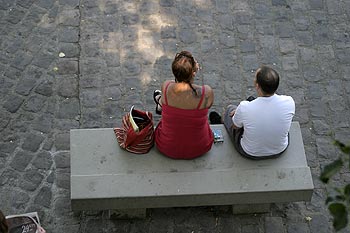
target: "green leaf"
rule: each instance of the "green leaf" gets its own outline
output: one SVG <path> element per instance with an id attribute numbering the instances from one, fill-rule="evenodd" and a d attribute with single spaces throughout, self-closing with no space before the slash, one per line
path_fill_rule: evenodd
<path id="1" fill-rule="evenodd" d="M 338 231 L 346 227 L 348 222 L 348 217 L 347 219 L 348 214 L 345 205 L 341 203 L 331 203 L 328 208 L 334 219 L 333 220 L 333 226 L 336 231 Z"/>
<path id="2" fill-rule="evenodd" d="M 335 197 L 337 201 L 345 201 L 346 199 L 344 195 L 338 195 Z"/>
<path id="3" fill-rule="evenodd" d="M 328 183 L 329 179 L 340 170 L 343 164 L 342 160 L 340 159 L 338 159 L 329 164 L 324 167 L 320 176 L 321 181 L 324 183 Z"/>
<path id="4" fill-rule="evenodd" d="M 334 199 L 335 198 L 328 196 L 325 202 L 327 206 L 328 203 L 329 205 L 329 203 L 334 201 Z"/>
<path id="5" fill-rule="evenodd" d="M 350 154 L 350 145 L 346 145 L 341 142 L 337 140 L 334 142 L 335 145 L 339 147 L 342 152 L 346 154 Z"/>
<path id="6" fill-rule="evenodd" d="M 345 196 L 350 196 L 350 184 L 349 184 L 345 186 L 344 191 Z"/>

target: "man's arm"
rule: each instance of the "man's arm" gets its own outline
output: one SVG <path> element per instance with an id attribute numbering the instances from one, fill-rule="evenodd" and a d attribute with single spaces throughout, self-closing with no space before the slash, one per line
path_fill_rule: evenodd
<path id="1" fill-rule="evenodd" d="M 231 111 L 229 115 L 231 116 L 229 117 L 233 117 L 236 111 L 236 109 L 232 111 Z M 235 129 L 239 129 L 242 127 L 237 127 L 233 122 L 232 127 Z"/>

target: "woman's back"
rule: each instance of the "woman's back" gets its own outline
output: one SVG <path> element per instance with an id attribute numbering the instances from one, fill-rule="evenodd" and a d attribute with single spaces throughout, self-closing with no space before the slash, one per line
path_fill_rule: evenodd
<path id="1" fill-rule="evenodd" d="M 163 83 L 162 89 L 162 93 L 164 93 L 164 97 L 161 99 L 163 105 L 165 104 L 174 107 L 182 109 L 197 109 L 210 108 L 213 103 L 213 92 L 211 88 L 207 85 L 201 86 L 193 85 L 194 90 L 190 88 L 187 84 L 180 83 L 176 83 L 171 81 L 168 81 Z"/>
<path id="2" fill-rule="evenodd" d="M 207 88 L 210 92 L 212 90 L 204 86 L 200 87 L 196 85 L 194 88 L 197 93 L 194 93 L 193 89 L 188 90 L 185 85 L 183 85 L 171 82 L 165 82 L 163 86 L 163 93 L 162 101 L 163 105 L 162 110 L 162 118 L 157 127 L 155 133 L 156 146 L 160 152 L 172 158 L 181 159 L 191 159 L 199 156 L 210 150 L 213 142 L 213 136 L 207 119 L 208 109 L 212 103 L 212 93 L 206 94 Z"/>

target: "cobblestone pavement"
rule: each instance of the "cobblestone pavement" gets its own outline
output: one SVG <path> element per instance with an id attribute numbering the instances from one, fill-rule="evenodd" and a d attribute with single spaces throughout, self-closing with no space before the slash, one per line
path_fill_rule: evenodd
<path id="1" fill-rule="evenodd" d="M 163 232 L 176 233 L 219 232 L 316 233 L 332 232 L 331 219 L 324 204 L 326 189 L 318 180 L 321 167 L 336 158 L 338 151 L 332 146 L 330 132 L 345 142 L 349 142 L 350 104 L 350 0 L 143 0 L 0 0 L 0 208 L 7 214 L 37 211 L 47 232 Z M 253 71 L 261 64 L 269 64 L 279 71 L 282 78 L 279 92 L 293 96 L 296 102 L 296 115 L 294 119 L 301 123 L 307 158 L 314 177 L 315 191 L 311 203 L 274 204 L 271 213 L 255 215 L 231 215 L 227 206 L 217 207 L 175 208 L 149 210 L 149 216 L 143 220 L 108 220 L 104 212 L 71 213 L 70 209 L 69 128 L 111 127 L 120 125 L 121 117 L 132 104 L 144 109 L 154 110 L 152 94 L 164 80 L 172 78 L 170 64 L 175 53 L 181 50 L 191 50 L 202 66 L 197 82 L 212 85 L 215 95 L 214 110 L 221 111 L 222 107 L 232 102 L 236 103 L 255 91 L 252 87 Z M 337 178 L 336 183 L 350 182 L 350 174 L 344 171 Z M 59 57 L 60 51 L 66 55 Z"/>

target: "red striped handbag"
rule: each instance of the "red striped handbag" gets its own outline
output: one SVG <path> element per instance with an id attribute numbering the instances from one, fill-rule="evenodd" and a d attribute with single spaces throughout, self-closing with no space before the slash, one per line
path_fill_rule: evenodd
<path id="1" fill-rule="evenodd" d="M 120 147 L 132 153 L 139 154 L 144 154 L 148 152 L 153 147 L 154 143 L 154 133 L 153 118 L 152 113 L 134 109 L 134 106 L 132 106 L 130 111 L 124 116 L 122 121 L 123 123 L 123 128 L 114 128 L 115 134 Z"/>

